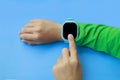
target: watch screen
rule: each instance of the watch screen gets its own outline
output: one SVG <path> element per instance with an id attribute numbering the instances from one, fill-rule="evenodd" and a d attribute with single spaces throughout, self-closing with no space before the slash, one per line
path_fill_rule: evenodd
<path id="1" fill-rule="evenodd" d="M 66 39 L 68 39 L 68 35 L 71 34 L 73 35 L 74 39 L 77 37 L 77 25 L 75 23 L 71 22 L 67 23 L 66 22 L 63 26 L 63 37 Z"/>

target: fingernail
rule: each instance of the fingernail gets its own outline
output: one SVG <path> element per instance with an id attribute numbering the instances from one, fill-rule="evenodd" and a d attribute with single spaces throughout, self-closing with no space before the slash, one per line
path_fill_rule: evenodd
<path id="1" fill-rule="evenodd" d="M 72 39 L 73 38 L 72 34 L 69 34 L 68 37 L 68 39 Z"/>

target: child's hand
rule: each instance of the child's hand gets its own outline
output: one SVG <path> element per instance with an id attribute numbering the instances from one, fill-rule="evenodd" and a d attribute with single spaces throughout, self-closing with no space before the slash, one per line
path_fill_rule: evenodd
<path id="1" fill-rule="evenodd" d="M 53 72 L 55 79 L 56 80 L 81 80 L 82 79 L 81 76 L 82 76 L 81 73 L 81 67 L 77 56 L 77 52 L 74 40 L 72 35 L 70 35 L 68 36 L 69 42 L 69 47 L 70 49 L 69 50 L 65 48 L 62 50 L 62 55 L 58 60 L 56 64 L 55 64 L 53 68 Z"/>
<path id="2" fill-rule="evenodd" d="M 29 44 L 40 44 L 52 42 L 63 40 L 61 38 L 61 25 L 47 20 L 33 20 L 23 28 L 20 32 L 20 38 L 21 38 L 23 42 L 25 42 Z"/>

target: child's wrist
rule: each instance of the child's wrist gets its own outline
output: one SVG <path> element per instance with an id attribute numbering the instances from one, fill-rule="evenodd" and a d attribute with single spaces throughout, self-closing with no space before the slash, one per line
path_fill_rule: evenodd
<path id="1" fill-rule="evenodd" d="M 63 41 L 62 37 L 61 36 L 61 31 L 62 25 L 59 24 L 58 27 L 58 41 Z"/>

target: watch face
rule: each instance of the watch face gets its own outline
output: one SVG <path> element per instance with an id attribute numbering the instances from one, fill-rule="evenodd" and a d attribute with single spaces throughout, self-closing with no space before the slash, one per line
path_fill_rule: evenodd
<path id="1" fill-rule="evenodd" d="M 63 26 L 63 37 L 66 39 L 68 39 L 68 35 L 71 34 L 73 35 L 74 39 L 77 37 L 77 27 L 76 23 L 72 22 L 67 22 L 69 23 L 65 23 Z"/>

